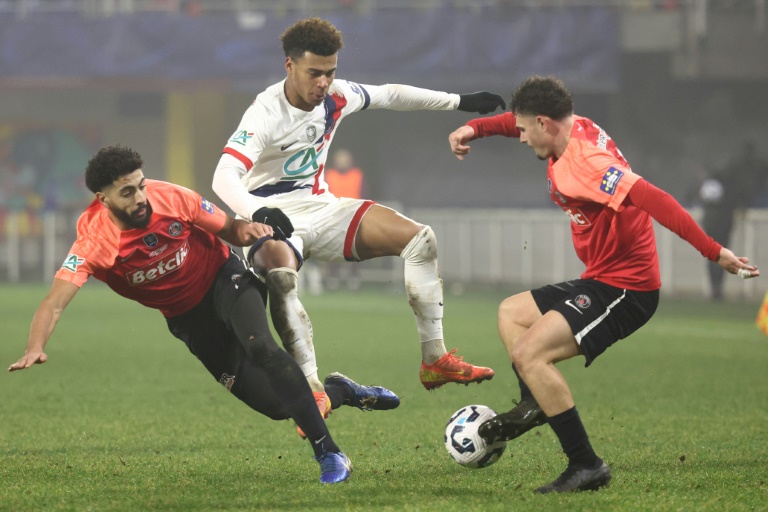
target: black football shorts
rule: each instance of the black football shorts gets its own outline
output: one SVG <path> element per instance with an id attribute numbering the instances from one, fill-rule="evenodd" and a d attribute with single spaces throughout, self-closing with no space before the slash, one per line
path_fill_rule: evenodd
<path id="1" fill-rule="evenodd" d="M 552 310 L 560 312 L 566 319 L 586 359 L 585 366 L 589 366 L 595 358 L 617 341 L 625 338 L 645 324 L 655 313 L 659 299 L 659 291 L 636 291 L 619 288 L 591 279 L 577 279 L 549 285 L 530 291 L 542 315 Z"/>

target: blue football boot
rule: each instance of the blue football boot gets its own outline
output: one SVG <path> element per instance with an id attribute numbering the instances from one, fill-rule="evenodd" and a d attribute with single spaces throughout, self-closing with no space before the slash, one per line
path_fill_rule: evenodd
<path id="1" fill-rule="evenodd" d="M 335 372 L 328 375 L 325 379 L 324 383 L 326 387 L 336 385 L 345 387 L 349 392 L 344 395 L 351 398 L 345 398 L 343 404 L 356 407 L 364 411 L 379 410 L 388 410 L 397 408 L 400 403 L 399 397 L 391 391 L 383 387 L 377 386 L 367 386 L 359 384 L 343 374 Z"/>
<path id="2" fill-rule="evenodd" d="M 333 484 L 346 481 L 350 476 L 352 469 L 352 464 L 349 458 L 342 452 L 334 453 L 326 452 L 319 456 L 313 458 L 320 463 L 321 471 L 320 482 L 324 484 Z"/>

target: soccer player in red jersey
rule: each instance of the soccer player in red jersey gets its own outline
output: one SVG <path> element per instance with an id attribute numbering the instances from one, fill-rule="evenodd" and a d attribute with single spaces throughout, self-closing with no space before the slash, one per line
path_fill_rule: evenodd
<path id="1" fill-rule="evenodd" d="M 669 229 L 728 272 L 747 278 L 759 276 L 757 268 L 707 236 L 676 200 L 634 173 L 612 139 L 592 120 L 574 115 L 571 94 L 557 78 L 534 76 L 525 80 L 512 96 L 510 113 L 472 120 L 449 135 L 450 148 L 460 160 L 471 151 L 468 142 L 477 138 L 498 135 L 518 138 L 533 149 L 539 159 L 548 161 L 547 181 L 550 198 L 570 217 L 573 244 L 586 269 L 580 278 L 539 288 L 509 297 L 499 306 L 498 329 L 520 383 L 521 399 L 513 409 L 483 423 L 479 434 L 488 441 L 513 439 L 536 426 L 549 422 L 569 460 L 566 470 L 554 481 L 535 490 L 540 493 L 592 490 L 608 485 L 611 477 L 610 467 L 594 452 L 563 375 L 556 369 L 555 363 L 583 354 L 587 366 L 616 341 L 627 337 L 649 320 L 657 308 L 661 283 L 652 219 Z"/>
<path id="2" fill-rule="evenodd" d="M 191 190 L 165 182 L 146 179 L 142 172 L 143 162 L 139 154 L 129 148 L 117 146 L 102 149 L 89 161 L 85 175 L 86 185 L 97 196 L 77 222 L 78 237 L 60 270 L 56 273 L 51 290 L 34 313 L 24 356 L 9 367 L 9 371 L 22 370 L 47 361 L 44 348 L 63 311 L 90 276 L 102 281 L 120 295 L 162 312 L 172 334 L 182 340 L 217 380 L 251 408 L 275 420 L 293 418 L 310 440 L 321 469 L 321 483 L 337 483 L 349 479 L 351 463 L 334 442 L 317 407 L 309 386 L 297 362 L 277 345 L 270 332 L 258 280 L 220 238 L 236 246 L 247 246 L 274 233 L 269 225 L 236 220 Z M 342 379 L 333 379 L 328 392 L 332 402 L 358 405 L 350 402 L 363 387 Z"/>

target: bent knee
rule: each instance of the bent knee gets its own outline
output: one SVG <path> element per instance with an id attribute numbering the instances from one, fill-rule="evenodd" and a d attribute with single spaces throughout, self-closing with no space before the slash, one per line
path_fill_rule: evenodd
<path id="1" fill-rule="evenodd" d="M 416 224 L 419 230 L 412 237 L 399 255 L 408 262 L 418 263 L 437 259 L 437 239 L 436 235 L 430 226 L 423 226 Z"/>
<path id="2" fill-rule="evenodd" d="M 525 374 L 530 367 L 536 363 L 542 360 L 541 355 L 532 342 L 524 338 L 519 340 L 512 348 L 510 353 L 512 361 L 515 367 L 520 374 Z"/>
<path id="3" fill-rule="evenodd" d="M 271 292 L 281 295 L 286 295 L 296 290 L 298 286 L 298 274 L 296 270 L 290 267 L 277 267 L 268 271 L 266 277 L 266 282 L 267 286 Z"/>
<path id="4" fill-rule="evenodd" d="M 281 267 L 298 268 L 298 263 L 293 248 L 283 241 L 275 240 L 267 240 L 253 253 L 250 263 L 258 273 L 264 275 L 270 270 Z"/>

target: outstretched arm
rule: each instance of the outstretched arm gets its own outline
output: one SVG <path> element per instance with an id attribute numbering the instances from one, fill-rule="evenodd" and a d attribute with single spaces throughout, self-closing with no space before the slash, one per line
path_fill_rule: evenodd
<path id="1" fill-rule="evenodd" d="M 379 86 L 367 85 L 363 86 L 370 96 L 370 104 L 368 108 L 384 108 L 402 111 L 425 110 L 458 110 L 483 114 L 493 112 L 498 108 L 505 109 L 506 105 L 502 97 L 496 94 L 484 91 L 460 95 L 399 84 L 387 84 Z"/>
<path id="2" fill-rule="evenodd" d="M 748 258 L 736 256 L 732 251 L 722 246 L 706 234 L 690 215 L 672 196 L 641 178 L 632 187 L 624 202 L 625 205 L 633 205 L 647 212 L 658 222 L 675 233 L 696 248 L 703 256 L 718 263 L 722 268 L 730 273 L 739 275 L 744 278 L 758 277 L 760 273 L 756 266 L 748 265 Z"/>
<path id="3" fill-rule="evenodd" d="M 63 311 L 78 291 L 79 287 L 67 281 L 55 277 L 51 290 L 38 307 L 34 315 L 30 329 L 27 345 L 24 356 L 15 363 L 11 364 L 7 370 L 11 372 L 28 368 L 34 364 L 42 364 L 48 361 L 44 349 Z"/>

